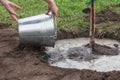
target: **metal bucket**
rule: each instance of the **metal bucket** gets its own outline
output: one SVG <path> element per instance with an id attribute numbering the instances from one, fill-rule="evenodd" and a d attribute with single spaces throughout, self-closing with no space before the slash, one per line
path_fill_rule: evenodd
<path id="1" fill-rule="evenodd" d="M 20 40 L 20 44 L 28 44 L 36 46 L 53 46 L 55 45 L 55 41 L 56 39 L 57 33 L 55 25 L 55 20 L 53 16 L 51 15 L 53 14 L 45 15 L 47 14 L 42 14 L 40 15 L 34 16 L 25 18 L 23 19 L 19 19 L 18 22 L 19 27 L 18 25 L 18 27 Z"/>

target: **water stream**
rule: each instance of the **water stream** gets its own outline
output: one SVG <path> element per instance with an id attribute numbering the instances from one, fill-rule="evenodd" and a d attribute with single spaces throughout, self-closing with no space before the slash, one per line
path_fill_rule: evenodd
<path id="1" fill-rule="evenodd" d="M 78 69 L 82 70 L 80 69 L 85 69 L 94 70 L 102 72 L 106 72 L 115 70 L 120 71 L 120 54 L 116 55 L 98 55 L 92 54 L 91 48 L 90 48 L 83 46 L 89 43 L 89 38 L 77 38 L 75 39 L 68 39 L 60 40 L 56 41 L 56 44 L 54 48 L 50 47 L 47 47 L 47 51 L 46 52 L 49 56 L 50 54 L 49 63 L 51 66 L 55 66 L 63 68 L 73 68 Z M 116 48 L 115 45 L 119 45 L 118 46 L 116 50 L 118 50 L 118 53 L 120 53 L 120 42 L 116 41 L 117 40 L 103 39 L 95 39 L 95 40 L 97 44 L 109 46 L 113 48 Z"/>

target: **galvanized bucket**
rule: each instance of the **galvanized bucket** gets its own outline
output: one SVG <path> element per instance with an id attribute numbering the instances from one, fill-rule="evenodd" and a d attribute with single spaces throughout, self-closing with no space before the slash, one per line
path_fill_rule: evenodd
<path id="1" fill-rule="evenodd" d="M 57 34 L 55 20 L 53 16 L 51 15 L 53 14 L 45 15 L 47 14 L 42 14 L 40 15 L 34 16 L 25 18 L 23 19 L 19 19 L 18 22 L 18 26 L 19 24 L 18 28 L 19 32 L 20 44 L 24 44 L 24 45 L 28 44 L 36 46 L 54 46 L 55 44 L 55 42 Z"/>

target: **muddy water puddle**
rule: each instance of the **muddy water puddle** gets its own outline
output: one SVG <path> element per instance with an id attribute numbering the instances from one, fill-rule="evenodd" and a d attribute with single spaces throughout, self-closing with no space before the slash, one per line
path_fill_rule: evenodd
<path id="1" fill-rule="evenodd" d="M 97 39 L 95 40 L 97 44 L 108 46 L 106 47 L 108 48 L 104 47 L 107 49 L 103 50 L 103 48 L 99 48 L 99 50 L 97 52 L 98 54 L 93 54 L 91 48 L 86 47 L 86 44 L 90 43 L 89 42 L 89 38 L 77 38 L 75 39 L 68 39 L 60 40 L 56 41 L 56 44 L 54 48 L 48 47 L 47 46 L 47 50 L 46 52 L 49 56 L 50 54 L 49 63 L 51 66 L 55 66 L 63 68 L 73 68 L 78 69 L 82 70 L 80 69 L 85 69 L 94 70 L 102 72 L 106 72 L 115 70 L 120 71 L 120 42 L 116 41 L 117 40 L 103 39 Z M 99 54 L 102 50 L 103 51 L 102 54 Z M 103 53 L 103 52 L 108 53 L 106 54 Z M 109 55 L 108 52 L 110 53 Z M 116 54 L 117 53 L 119 54 Z"/>

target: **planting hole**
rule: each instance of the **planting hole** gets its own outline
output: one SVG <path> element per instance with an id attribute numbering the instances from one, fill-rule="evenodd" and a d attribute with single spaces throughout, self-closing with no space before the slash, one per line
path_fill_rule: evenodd
<path id="1" fill-rule="evenodd" d="M 119 55 L 120 51 L 118 50 L 120 50 L 119 46 L 120 44 L 119 42 L 115 40 L 105 39 L 95 39 L 96 42 L 94 51 L 92 52 L 91 48 L 89 48 L 86 44 L 90 43 L 89 42 L 89 38 L 78 38 L 74 39 L 69 39 L 59 40 L 57 41 L 55 46 L 54 48 L 48 47 L 47 46 L 47 50 L 46 52 L 49 56 L 50 54 L 49 63 L 51 66 L 55 66 L 63 68 L 70 68 L 81 69 L 79 70 L 83 69 L 87 69 L 94 70 L 102 72 L 106 72 L 115 70 L 118 71 L 120 70 L 120 63 L 119 65 L 120 59 L 120 53 Z"/>

